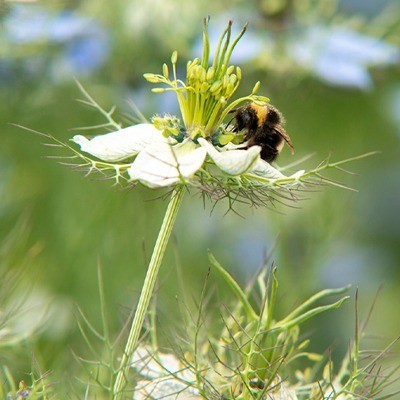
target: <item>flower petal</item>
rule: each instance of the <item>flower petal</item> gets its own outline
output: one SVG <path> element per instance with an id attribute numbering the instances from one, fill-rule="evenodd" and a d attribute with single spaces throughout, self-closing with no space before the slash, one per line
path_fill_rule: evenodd
<path id="1" fill-rule="evenodd" d="M 253 146 L 246 150 L 228 150 L 220 153 L 215 147 L 206 140 L 199 137 L 198 141 L 203 148 L 207 149 L 207 153 L 218 167 L 224 172 L 230 175 L 239 175 L 248 171 L 256 161 L 260 159 L 259 154 L 261 150 L 261 146 Z"/>
<path id="2" fill-rule="evenodd" d="M 144 123 L 129 127 L 103 135 L 96 136 L 90 140 L 81 135 L 76 135 L 71 139 L 80 146 L 81 150 L 94 156 L 104 161 L 120 161 L 135 155 L 139 153 L 145 147 L 153 143 L 167 143 L 168 139 L 163 136 L 162 133 L 151 124 Z"/>
<path id="3" fill-rule="evenodd" d="M 196 388 L 193 387 L 191 383 L 186 383 L 177 378 L 175 378 L 173 374 L 168 377 L 161 378 L 150 380 L 142 379 L 138 381 L 135 389 L 134 398 L 136 400 L 154 400 L 158 399 L 169 400 L 199 400 L 203 399 Z"/>
<path id="4" fill-rule="evenodd" d="M 300 170 L 295 173 L 291 175 L 290 174 L 290 178 L 292 178 L 296 180 L 298 180 L 304 175 L 305 171 L 306 170 Z"/>
<path id="5" fill-rule="evenodd" d="M 248 172 L 256 174 L 269 179 L 276 179 L 285 178 L 286 176 L 284 175 L 270 164 L 264 160 L 260 158 L 259 158 Z"/>
<path id="6" fill-rule="evenodd" d="M 246 146 L 248 142 L 247 141 L 240 144 L 234 144 L 231 142 L 228 143 L 220 149 L 221 152 L 226 151 L 236 150 L 241 149 Z"/>
<path id="7" fill-rule="evenodd" d="M 150 399 L 193 400 L 202 398 L 197 389 L 192 386 L 196 379 L 196 375 L 173 355 L 159 352 L 155 353 L 147 346 L 139 346 L 133 355 L 131 367 L 135 368 L 141 377 L 136 384 L 134 397 L 136 400 L 143 399 Z"/>
<path id="8" fill-rule="evenodd" d="M 132 180 L 138 180 L 149 187 L 153 188 L 170 186 L 184 179 L 191 178 L 202 165 L 206 156 L 206 149 L 197 147 L 195 143 L 189 139 L 183 142 L 174 146 L 167 143 L 155 143 L 148 146 L 142 151 L 139 154 L 128 171 Z"/>

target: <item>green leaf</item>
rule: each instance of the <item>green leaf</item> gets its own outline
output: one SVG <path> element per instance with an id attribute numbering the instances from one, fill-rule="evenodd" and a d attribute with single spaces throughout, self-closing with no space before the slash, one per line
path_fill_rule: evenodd
<path id="1" fill-rule="evenodd" d="M 258 316 L 252 307 L 245 294 L 238 284 L 234 279 L 218 262 L 210 251 L 208 251 L 209 260 L 212 266 L 215 267 L 228 284 L 232 290 L 236 295 L 238 299 L 241 303 L 249 321 L 256 320 L 258 319 Z"/>
<path id="2" fill-rule="evenodd" d="M 278 328 L 289 329 L 304 322 L 309 319 L 317 315 L 327 311 L 339 308 L 342 304 L 342 303 L 350 298 L 350 296 L 346 296 L 334 303 L 324 306 L 317 307 L 308 311 L 293 319 L 288 319 L 288 317 L 276 324 L 273 328 Z"/>
<path id="3" fill-rule="evenodd" d="M 341 288 L 333 289 L 326 289 L 319 292 L 314 295 L 298 307 L 285 318 L 280 323 L 284 323 L 297 317 L 306 311 L 311 305 L 324 298 L 342 294 L 349 290 L 350 284 L 346 286 Z"/>

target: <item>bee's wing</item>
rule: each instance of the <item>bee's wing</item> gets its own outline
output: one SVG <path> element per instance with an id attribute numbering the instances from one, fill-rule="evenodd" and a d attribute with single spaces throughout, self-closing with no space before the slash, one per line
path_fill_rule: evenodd
<path id="1" fill-rule="evenodd" d="M 284 129 L 280 126 L 277 126 L 273 128 L 276 132 L 278 134 L 283 138 L 290 148 L 292 155 L 294 152 L 294 148 L 290 137 Z"/>

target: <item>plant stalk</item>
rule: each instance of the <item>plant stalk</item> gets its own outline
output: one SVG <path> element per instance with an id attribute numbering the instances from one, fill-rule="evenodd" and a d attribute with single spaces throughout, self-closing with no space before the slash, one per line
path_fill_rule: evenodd
<path id="1" fill-rule="evenodd" d="M 157 279 L 160 266 L 165 252 L 166 246 L 170 237 L 182 199 L 184 191 L 184 187 L 177 187 L 173 192 L 156 241 L 140 296 L 132 323 L 128 338 L 113 388 L 112 395 L 112 400 L 120 400 L 123 394 L 123 390 L 127 383 L 127 378 L 131 364 L 132 355 L 136 349 L 143 324 L 151 299 Z"/>

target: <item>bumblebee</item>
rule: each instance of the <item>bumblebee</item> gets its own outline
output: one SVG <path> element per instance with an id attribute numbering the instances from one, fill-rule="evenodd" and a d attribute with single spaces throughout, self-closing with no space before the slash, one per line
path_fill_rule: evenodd
<path id="1" fill-rule="evenodd" d="M 293 155 L 294 149 L 290 137 L 282 126 L 284 119 L 280 112 L 273 106 L 269 104 L 259 105 L 253 102 L 234 110 L 235 114 L 234 118 L 236 122 L 233 128 L 233 132 L 239 132 L 246 129 L 245 138 L 247 145 L 242 148 L 247 149 L 252 146 L 257 145 L 261 147 L 260 155 L 262 159 L 268 162 L 274 161 L 282 150 L 285 142 L 288 144 Z"/>

